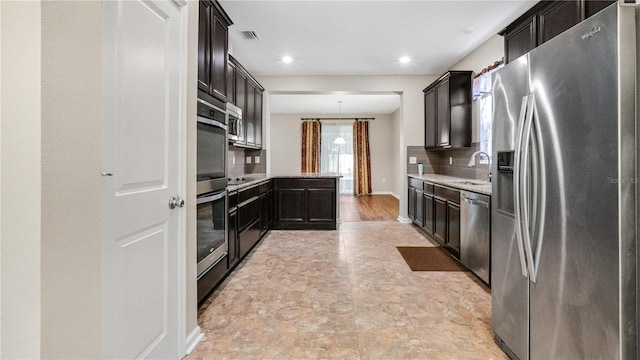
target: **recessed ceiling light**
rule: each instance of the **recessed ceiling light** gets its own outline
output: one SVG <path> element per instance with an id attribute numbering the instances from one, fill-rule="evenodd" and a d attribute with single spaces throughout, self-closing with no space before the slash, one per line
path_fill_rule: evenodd
<path id="1" fill-rule="evenodd" d="M 286 56 L 282 57 L 282 62 L 287 63 L 291 63 L 293 60 L 294 59 L 290 56 Z"/>
<path id="2" fill-rule="evenodd" d="M 407 56 L 402 56 L 404 57 L 400 57 L 399 61 L 404 64 L 409 63 L 411 60 L 411 58 Z"/>

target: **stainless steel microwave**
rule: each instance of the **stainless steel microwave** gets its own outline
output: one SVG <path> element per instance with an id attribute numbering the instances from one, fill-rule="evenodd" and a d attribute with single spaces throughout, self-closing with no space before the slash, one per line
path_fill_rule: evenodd
<path id="1" fill-rule="evenodd" d="M 230 142 L 236 141 L 243 137 L 242 135 L 243 131 L 242 118 L 242 109 L 230 103 L 226 103 L 226 107 L 228 119 L 228 138 Z"/>

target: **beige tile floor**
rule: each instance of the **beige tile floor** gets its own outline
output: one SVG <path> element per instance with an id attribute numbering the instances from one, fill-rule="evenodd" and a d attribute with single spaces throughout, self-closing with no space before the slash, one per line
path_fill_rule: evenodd
<path id="1" fill-rule="evenodd" d="M 434 246 L 431 242 L 410 225 L 393 222 L 344 222 L 337 231 L 271 231 L 235 271 L 214 293 L 200 310 L 199 323 L 205 337 L 188 359 L 507 359 L 494 343 L 490 326 L 490 292 L 469 272 L 411 272 L 395 247 L 403 245 Z"/>

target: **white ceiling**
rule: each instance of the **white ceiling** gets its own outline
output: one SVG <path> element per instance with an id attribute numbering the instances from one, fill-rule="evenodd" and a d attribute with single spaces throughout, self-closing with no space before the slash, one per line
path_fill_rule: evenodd
<path id="1" fill-rule="evenodd" d="M 400 108 L 400 95 L 396 94 L 349 94 L 337 93 L 335 94 L 272 94 L 270 102 L 270 112 L 282 114 L 305 114 L 311 116 L 319 115 L 335 117 L 340 115 L 349 114 L 354 116 L 390 114 Z"/>
<path id="2" fill-rule="evenodd" d="M 293 1 L 259 0 L 219 0 L 223 7 L 234 22 L 229 31 L 233 54 L 254 76 L 273 75 L 302 75 L 417 74 L 438 75 L 443 73 L 481 44 L 499 31 L 538 1 L 520 0 L 487 1 L 483 0 L 461 0 L 436 1 L 430 0 L 398 1 L 394 0 L 358 1 L 305 0 Z M 262 40 L 256 41 L 245 40 L 239 32 L 248 30 L 256 31 Z M 410 56 L 413 60 L 408 64 L 401 64 L 398 59 L 402 56 Z M 289 64 L 282 63 L 281 58 L 286 55 L 293 57 L 294 61 Z"/>
<path id="3" fill-rule="evenodd" d="M 281 75 L 392 75 L 405 74 L 440 75 L 502 29 L 537 2 L 528 0 L 507 0 L 497 1 L 475 0 L 451 0 L 445 1 L 423 0 L 404 1 L 394 0 L 358 0 L 354 1 L 310 0 L 218 0 L 234 22 L 229 31 L 231 52 L 253 76 Z M 337 100 L 343 100 L 341 113 L 357 115 L 389 114 L 400 107 L 399 95 L 383 94 L 343 94 L 271 94 L 271 113 L 338 114 Z M 257 41 L 244 40 L 240 31 L 256 31 L 261 39 Z M 400 56 L 409 56 L 412 60 L 407 65 L 399 62 Z M 293 63 L 285 64 L 280 60 L 285 55 L 293 57 Z"/>

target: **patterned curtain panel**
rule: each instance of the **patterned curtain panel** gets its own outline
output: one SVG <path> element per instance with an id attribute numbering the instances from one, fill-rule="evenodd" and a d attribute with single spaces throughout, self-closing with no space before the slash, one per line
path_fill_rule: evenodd
<path id="1" fill-rule="evenodd" d="M 354 158 L 354 191 L 355 195 L 364 195 L 371 194 L 371 177 L 370 154 L 369 141 L 368 122 L 356 120 L 353 125 Z"/>
<path id="2" fill-rule="evenodd" d="M 320 159 L 321 137 L 321 121 L 302 121 L 302 156 L 301 173 L 316 173 L 320 172 Z"/>

